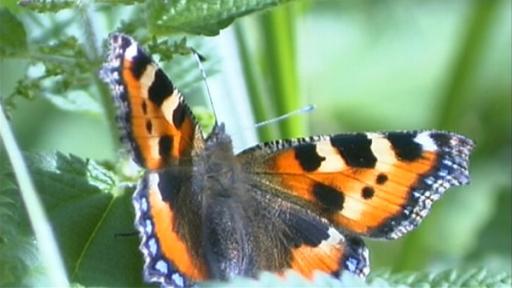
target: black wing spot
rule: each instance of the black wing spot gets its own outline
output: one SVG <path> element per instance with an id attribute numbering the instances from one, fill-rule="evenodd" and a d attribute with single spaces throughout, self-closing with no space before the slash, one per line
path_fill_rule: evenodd
<path id="1" fill-rule="evenodd" d="M 434 141 L 437 147 L 441 148 L 454 146 L 453 145 L 453 143 L 451 143 L 454 137 L 452 135 L 440 132 L 436 132 L 438 133 L 430 133 L 430 136 Z M 466 141 L 468 140 L 464 139 L 462 139 Z"/>
<path id="2" fill-rule="evenodd" d="M 338 135 L 332 136 L 330 140 L 332 145 L 340 152 L 340 154 L 348 165 L 355 168 L 374 168 L 377 160 L 371 149 L 371 141 L 365 134 L 359 133 L 360 134 L 342 135 Z"/>
<path id="3" fill-rule="evenodd" d="M 180 129 L 185 120 L 187 112 L 183 103 L 179 103 L 173 112 L 173 119 L 172 119 L 174 126 L 178 129 Z"/>
<path id="4" fill-rule="evenodd" d="M 321 204 L 325 208 L 325 212 L 335 212 L 343 210 L 344 200 L 344 196 L 343 192 L 336 189 L 330 186 L 325 185 L 320 183 L 316 183 L 313 188 L 313 193 L 315 197 Z"/>
<path id="5" fill-rule="evenodd" d="M 295 157 L 301 166 L 305 171 L 310 172 L 314 171 L 320 167 L 322 162 L 326 158 L 321 156 L 317 153 L 315 144 L 302 144 L 294 148 L 295 152 Z"/>
<path id="6" fill-rule="evenodd" d="M 415 133 L 399 133 L 393 132 L 388 134 L 387 133 L 387 138 L 390 142 L 392 146 L 396 156 L 401 160 L 406 161 L 414 161 L 420 158 L 423 150 L 422 145 L 413 140 L 418 135 Z"/>
<path id="7" fill-rule="evenodd" d="M 328 229 L 326 229 L 325 224 L 317 220 L 317 219 L 300 214 L 297 213 L 290 217 L 286 221 L 290 228 L 289 232 L 291 232 L 290 235 L 285 235 L 287 239 L 287 243 L 294 248 L 300 247 L 302 245 L 306 245 L 314 247 L 318 246 L 321 242 L 329 238 Z"/>
<path id="8" fill-rule="evenodd" d="M 179 197 L 179 195 L 184 185 L 188 179 L 184 174 L 180 174 L 178 171 L 171 169 L 166 169 L 158 173 L 159 180 L 158 185 L 159 190 L 163 200 L 168 203 L 171 207 L 175 207 Z"/>
<path id="9" fill-rule="evenodd" d="M 143 74 L 146 70 L 147 67 L 152 63 L 152 59 L 147 55 L 138 46 L 137 50 L 137 54 L 131 59 L 132 63 L 131 66 L 131 71 L 135 77 L 136 79 L 140 79 Z"/>
<path id="10" fill-rule="evenodd" d="M 149 133 L 147 134 L 152 134 L 152 122 L 151 120 L 147 120 L 145 125 L 146 131 Z"/>
<path id="11" fill-rule="evenodd" d="M 174 88 L 173 84 L 160 68 L 155 71 L 154 79 L 150 86 L 148 91 L 149 99 L 159 107 L 160 107 L 165 100 L 173 94 Z"/>
<path id="12" fill-rule="evenodd" d="M 142 102 L 142 110 L 144 114 L 147 114 L 147 104 L 145 100 Z"/>
<path id="13" fill-rule="evenodd" d="M 361 194 L 364 199 L 368 200 L 374 197 L 375 192 L 373 188 L 369 186 L 365 186 L 362 190 L 362 194 Z"/>
<path id="14" fill-rule="evenodd" d="M 376 183 L 380 185 L 382 185 L 386 183 L 388 179 L 388 176 L 386 174 L 382 173 L 381 173 L 377 175 L 376 179 Z"/>
<path id="15" fill-rule="evenodd" d="M 173 141 L 172 137 L 168 135 L 163 135 L 165 136 L 161 136 L 159 140 L 159 155 L 165 159 L 168 159 L 172 150 L 173 145 Z"/>

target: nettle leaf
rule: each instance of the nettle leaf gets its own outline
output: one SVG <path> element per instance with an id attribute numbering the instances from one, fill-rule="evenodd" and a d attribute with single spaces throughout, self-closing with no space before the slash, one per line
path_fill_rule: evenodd
<path id="1" fill-rule="evenodd" d="M 338 279 L 324 273 L 317 273 L 314 277 L 312 281 L 306 279 L 294 272 L 287 272 L 284 277 L 279 275 L 265 272 L 260 275 L 259 279 L 245 278 L 238 277 L 228 282 L 217 282 L 213 281 L 201 283 L 198 287 L 206 287 L 210 288 L 219 287 L 227 288 L 232 287 L 244 287 L 248 288 L 271 287 L 293 288 L 296 287 L 308 288 L 321 287 L 358 287 L 362 288 L 367 287 L 377 287 L 375 286 L 371 286 L 362 279 L 354 275 L 347 273 L 343 273 L 341 277 Z"/>
<path id="2" fill-rule="evenodd" d="M 144 2 L 145 0 L 97 0 L 97 3 L 106 4 L 124 5 L 132 5 Z"/>
<path id="3" fill-rule="evenodd" d="M 147 3 L 148 19 L 149 26 L 153 33 L 160 34 L 164 34 L 176 32 L 186 32 L 196 34 L 200 34 L 213 36 L 218 34 L 220 30 L 226 27 L 230 24 L 237 18 L 254 12 L 262 10 L 291 1 L 289 0 L 239 0 L 235 1 L 221 0 L 213 1 L 191 0 L 183 1 L 151 1 Z"/>
<path id="4" fill-rule="evenodd" d="M 25 211 L 23 205 L 11 176 L 5 165 L 7 159 L 0 159 L 0 199 L 0 287 L 22 286 L 30 285 L 28 278 L 34 277 L 38 270 L 43 270 L 38 257 L 38 252 L 34 243 L 34 238 L 29 228 Z"/>
<path id="5" fill-rule="evenodd" d="M 134 217 L 131 202 L 132 189 L 122 189 L 117 176 L 94 161 L 84 160 L 74 156 L 68 156 L 59 153 L 51 155 L 41 155 L 32 158 L 29 165 L 33 167 L 32 172 L 35 183 L 44 203 L 55 230 L 68 272 L 71 281 L 87 286 L 110 285 L 130 286 L 142 284 L 141 273 L 142 261 L 138 248 L 138 238 L 135 233 L 130 237 L 116 237 L 117 234 L 134 232 L 133 221 Z"/>
<path id="6" fill-rule="evenodd" d="M 15 13 L 15 12 L 19 11 L 19 9 L 17 5 L 18 1 L 16 0 L 4 0 L 0 2 L 0 8 L 2 8 L 4 7 L 10 10 L 10 11 Z"/>
<path id="7" fill-rule="evenodd" d="M 159 41 L 154 36 L 148 44 L 148 50 L 153 54 L 158 54 L 161 61 L 169 61 L 173 59 L 177 55 L 188 55 L 192 53 L 192 48 L 187 45 L 187 38 L 183 37 L 179 40 L 166 39 Z"/>
<path id="8" fill-rule="evenodd" d="M 67 9 L 77 6 L 77 1 L 73 0 L 22 0 L 18 2 L 20 6 L 27 8 L 36 12 L 42 13 L 47 12 L 59 12 L 60 10 Z"/>
<path id="9" fill-rule="evenodd" d="M 56 236 L 66 267 L 70 281 L 87 286 L 138 286 L 142 284 L 142 258 L 138 249 L 139 240 L 133 225 L 134 216 L 131 201 L 131 196 L 134 186 L 127 187 L 120 184 L 120 179 L 112 172 L 94 161 L 81 159 L 75 156 L 57 153 L 51 154 L 25 155 L 34 182 L 46 209 Z M 17 206 L 18 211 L 24 211 Z"/>
<path id="10" fill-rule="evenodd" d="M 3 57 L 17 55 L 25 53 L 27 49 L 27 44 L 26 33 L 25 29 L 23 25 L 10 11 L 5 8 L 0 8 L 0 57 Z"/>
<path id="11" fill-rule="evenodd" d="M 71 91 L 63 95 L 60 95 L 46 92 L 42 96 L 55 106 L 62 110 L 71 111 L 92 113 L 95 114 L 99 114 L 102 110 L 100 103 L 91 97 L 86 93 L 82 91 Z"/>
<path id="12" fill-rule="evenodd" d="M 407 273 L 392 274 L 388 273 L 375 273 L 371 274 L 368 282 L 374 285 L 380 285 L 384 282 L 391 287 L 396 287 L 400 286 L 405 287 L 463 287 L 509 287 L 512 283 L 511 273 L 491 273 L 484 269 L 468 269 L 466 270 L 447 270 L 435 273 L 429 272 Z"/>
<path id="13" fill-rule="evenodd" d="M 19 80 L 13 92 L 8 98 L 13 98 L 19 96 L 29 99 L 39 96 L 44 98 L 57 107 L 64 110 L 97 113 L 101 113 L 101 106 L 98 100 L 93 96 L 96 92 L 91 89 L 91 84 L 94 83 L 95 72 L 99 64 L 90 61 L 84 48 L 74 36 L 67 36 L 51 42 L 50 44 L 42 44 L 37 47 L 33 57 L 29 59 L 31 63 L 25 77 Z"/>

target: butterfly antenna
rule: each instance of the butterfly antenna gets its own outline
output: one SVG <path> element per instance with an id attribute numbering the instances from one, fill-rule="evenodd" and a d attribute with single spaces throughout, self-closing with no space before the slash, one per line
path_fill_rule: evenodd
<path id="1" fill-rule="evenodd" d="M 315 105 L 310 104 L 301 108 L 287 113 L 272 119 L 267 120 L 257 123 L 254 127 L 256 128 L 273 123 L 281 121 L 291 116 L 298 114 L 308 113 L 312 111 L 316 108 Z"/>
<path id="2" fill-rule="evenodd" d="M 139 232 L 137 231 L 132 231 L 128 232 L 124 232 L 116 233 L 114 235 L 115 238 L 128 237 L 138 236 L 139 234 Z"/>
<path id="3" fill-rule="evenodd" d="M 209 101 L 214 115 L 215 121 L 216 124 L 217 122 L 217 115 L 215 111 L 215 107 L 213 103 L 213 101 L 207 81 L 206 73 L 204 67 L 202 63 L 206 58 L 194 49 L 190 48 L 193 54 L 202 76 L 203 82 L 206 89 Z"/>

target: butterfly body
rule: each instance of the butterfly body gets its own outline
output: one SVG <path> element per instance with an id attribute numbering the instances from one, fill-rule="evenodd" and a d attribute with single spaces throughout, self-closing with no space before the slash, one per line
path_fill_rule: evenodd
<path id="1" fill-rule="evenodd" d="M 263 270 L 279 274 L 292 270 L 309 279 L 319 272 L 337 276 L 344 271 L 363 277 L 369 273 L 368 252 L 360 236 L 389 239 L 395 239 L 415 228 L 428 213 L 432 204 L 451 186 L 469 183 L 468 158 L 473 145 L 471 141 L 457 134 L 435 131 L 414 131 L 342 134 L 273 141 L 251 147 L 235 155 L 232 146 L 232 141 L 222 125 L 216 124 L 212 132 L 204 137 L 191 112 L 170 80 L 134 40 L 124 35 L 116 34 L 110 37 L 111 46 L 108 58 L 100 74 L 110 86 L 118 107 L 118 116 L 125 141 L 131 149 L 134 160 L 147 170 L 133 197 L 136 215 L 135 225 L 141 236 L 141 250 L 145 257 L 144 275 L 146 280 L 166 286 L 183 287 L 207 280 L 228 280 L 236 276 L 258 277 Z"/>

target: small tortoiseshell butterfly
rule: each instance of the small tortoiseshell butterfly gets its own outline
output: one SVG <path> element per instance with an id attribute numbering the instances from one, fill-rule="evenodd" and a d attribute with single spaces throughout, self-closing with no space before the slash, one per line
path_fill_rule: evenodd
<path id="1" fill-rule="evenodd" d="M 291 269 L 309 279 L 318 271 L 337 276 L 344 270 L 364 278 L 369 272 L 368 251 L 360 237 L 395 239 L 415 228 L 428 213 L 433 203 L 450 187 L 469 183 L 468 158 L 473 146 L 472 141 L 459 135 L 437 131 L 418 131 L 341 134 L 268 142 L 247 149 L 234 155 L 231 138 L 225 132 L 223 124 L 217 124 L 208 136 L 204 137 L 188 106 L 165 74 L 131 37 L 115 33 L 110 39 L 108 58 L 100 73 L 102 78 L 110 87 L 118 108 L 118 119 L 135 161 L 147 170 L 133 197 L 136 214 L 135 224 L 142 238 L 140 247 L 145 259 L 144 280 L 166 286 L 185 287 L 204 280 L 227 280 L 235 276 L 257 277 L 262 270 L 282 274 Z"/>

